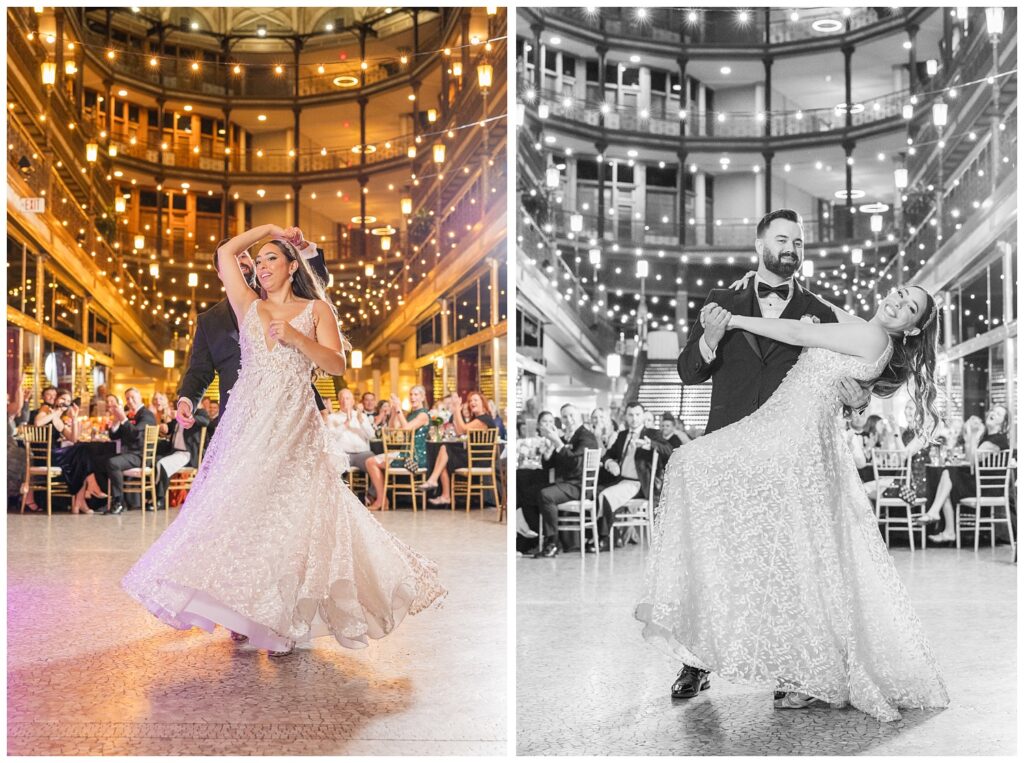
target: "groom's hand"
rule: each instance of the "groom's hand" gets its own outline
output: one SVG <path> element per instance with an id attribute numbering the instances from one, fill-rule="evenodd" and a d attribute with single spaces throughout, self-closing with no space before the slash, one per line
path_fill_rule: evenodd
<path id="1" fill-rule="evenodd" d="M 839 380 L 839 398 L 842 403 L 855 411 L 861 410 L 870 403 L 871 395 L 870 389 L 866 389 L 861 386 L 859 382 L 849 377 L 845 377 Z"/>
<path id="2" fill-rule="evenodd" d="M 714 352 L 727 330 L 732 314 L 715 303 L 711 303 L 704 308 L 704 338 L 709 348 Z"/>

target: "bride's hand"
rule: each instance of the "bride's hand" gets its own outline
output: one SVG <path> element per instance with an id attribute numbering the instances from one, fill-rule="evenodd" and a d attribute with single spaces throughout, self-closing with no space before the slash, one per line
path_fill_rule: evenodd
<path id="1" fill-rule="evenodd" d="M 756 271 L 748 271 L 746 274 L 736 281 L 730 284 L 729 288 L 735 291 L 741 291 L 746 288 L 750 278 L 754 277 L 756 275 Z"/>
<path id="2" fill-rule="evenodd" d="M 286 346 L 293 346 L 303 337 L 289 322 L 282 320 L 272 320 L 269 325 L 268 334 L 273 340 Z"/>

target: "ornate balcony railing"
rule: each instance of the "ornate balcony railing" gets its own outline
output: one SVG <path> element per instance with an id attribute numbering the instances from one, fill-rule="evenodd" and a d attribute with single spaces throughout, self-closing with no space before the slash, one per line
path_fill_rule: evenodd
<path id="1" fill-rule="evenodd" d="M 703 10 L 680 8 L 546 8 L 544 14 L 580 27 L 618 37 L 650 41 L 696 45 L 744 46 L 785 43 L 834 37 L 903 15 L 899 8 L 775 8 L 723 9 Z"/>
<path id="2" fill-rule="evenodd" d="M 597 102 L 559 94 L 547 89 L 538 92 L 530 83 L 520 81 L 518 92 L 523 94 L 527 103 L 540 114 L 543 107 L 551 115 L 598 128 L 603 115 L 605 129 L 674 137 L 684 134 L 693 137 L 750 138 L 790 136 L 839 131 L 846 127 L 845 105 L 841 104 L 831 108 L 759 113 L 745 112 L 703 112 L 687 110 L 677 114 L 653 113 L 649 110 Z M 856 127 L 899 117 L 910 96 L 908 91 L 902 90 L 852 104 L 851 126 Z"/>
<path id="3" fill-rule="evenodd" d="M 364 85 L 372 85 L 392 79 L 398 80 L 409 75 L 410 66 L 401 64 L 398 56 L 392 60 L 367 62 L 367 68 L 363 70 L 359 62 L 330 62 L 284 66 L 278 74 L 273 63 L 242 63 L 240 74 L 234 74 L 233 63 L 201 61 L 199 71 L 193 70 L 191 61 L 181 59 L 157 58 L 155 66 L 150 63 L 150 53 L 119 50 L 120 46 L 113 44 L 113 49 L 120 52 L 112 69 L 113 73 L 157 87 L 163 86 L 166 90 L 215 97 L 278 99 L 352 92 Z M 86 26 L 84 33 L 85 42 L 96 51 L 107 45 L 106 36 Z M 435 28 L 420 41 L 421 50 L 435 50 L 441 46 L 441 30 Z M 104 67 L 109 66 L 101 54 L 91 51 L 92 58 Z"/>

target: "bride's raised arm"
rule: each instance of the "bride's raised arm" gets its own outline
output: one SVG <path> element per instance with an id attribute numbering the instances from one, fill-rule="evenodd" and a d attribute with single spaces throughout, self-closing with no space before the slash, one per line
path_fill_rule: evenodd
<path id="1" fill-rule="evenodd" d="M 260 240 L 271 236 L 282 237 L 284 230 L 277 225 L 265 224 L 246 231 L 232 238 L 219 247 L 216 254 L 216 264 L 218 275 L 225 288 L 226 295 L 240 326 L 250 305 L 258 298 L 246 281 L 236 258 L 241 253 Z"/>
<path id="2" fill-rule="evenodd" d="M 881 327 L 864 321 L 829 324 L 818 324 L 799 320 L 773 319 L 736 315 L 731 315 L 728 325 L 728 329 L 739 329 L 795 346 L 824 348 L 863 359 L 867 362 L 875 362 L 885 349 L 888 335 Z"/>

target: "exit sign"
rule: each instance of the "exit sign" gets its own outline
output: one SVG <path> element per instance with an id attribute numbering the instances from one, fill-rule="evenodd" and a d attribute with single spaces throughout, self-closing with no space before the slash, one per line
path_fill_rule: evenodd
<path id="1" fill-rule="evenodd" d="M 45 197 L 30 197 L 20 199 L 20 209 L 24 212 L 41 213 L 45 212 Z"/>

